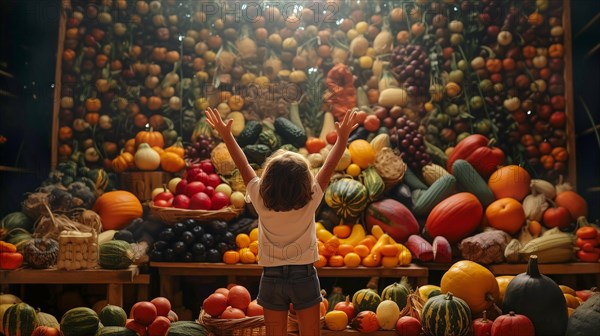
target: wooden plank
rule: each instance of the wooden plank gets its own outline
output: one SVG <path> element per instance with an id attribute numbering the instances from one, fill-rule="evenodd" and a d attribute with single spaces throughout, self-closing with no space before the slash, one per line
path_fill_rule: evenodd
<path id="1" fill-rule="evenodd" d="M 123 285 L 121 284 L 114 284 L 112 283 L 107 285 L 107 303 L 113 305 L 115 305 L 121 307 L 123 306 Z"/>
<path id="2" fill-rule="evenodd" d="M 72 271 L 53 269 L 29 269 L 23 268 L 15 270 L 0 270 L 0 283 L 5 284 L 126 284 L 131 283 L 139 271 L 136 265 L 129 268 L 122 270 L 113 270 L 97 269 Z"/>
<path id="3" fill-rule="evenodd" d="M 362 335 L 364 334 L 356 330 L 348 328 L 347 330 L 341 331 L 321 330 L 321 335 L 334 336 L 356 335 Z M 378 330 L 378 331 L 370 333 L 367 334 L 370 336 L 393 336 L 398 335 L 395 330 L 390 331 Z"/>
<path id="4" fill-rule="evenodd" d="M 0 171 L 9 172 L 28 173 L 34 173 L 32 170 L 20 168 L 13 167 L 7 166 L 0 166 Z"/>
<path id="5" fill-rule="evenodd" d="M 571 19 L 570 0 L 563 0 L 563 12 L 562 23 L 564 34 L 564 68 L 565 96 L 566 104 L 565 111 L 567 118 L 566 128 L 567 144 L 567 149 L 569 156 L 567 181 L 576 189 L 576 146 L 575 139 L 576 137 L 574 121 L 575 121 L 574 102 L 572 52 Z"/>
<path id="6" fill-rule="evenodd" d="M 66 9 L 71 8 L 71 0 L 62 0 L 62 6 L 60 16 L 58 34 L 58 44 L 56 54 L 56 66 L 54 86 L 54 101 L 52 121 L 51 148 L 51 169 L 55 169 L 58 162 L 58 138 L 59 122 L 60 102 L 62 87 L 62 56 L 64 49 L 64 43 L 66 32 L 67 14 Z"/>

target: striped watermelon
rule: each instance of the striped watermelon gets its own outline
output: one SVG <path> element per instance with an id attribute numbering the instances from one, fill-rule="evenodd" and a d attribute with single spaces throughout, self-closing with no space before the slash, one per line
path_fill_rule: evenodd
<path id="1" fill-rule="evenodd" d="M 172 323 L 169 329 L 168 336 L 206 336 L 210 334 L 208 330 L 201 324 L 191 321 L 180 321 L 178 322 Z"/>
<path id="2" fill-rule="evenodd" d="M 471 329 L 471 312 L 466 302 L 458 297 L 454 297 L 449 291 L 446 295 L 440 295 L 430 298 L 424 305 L 422 313 L 422 326 L 426 335 L 433 336 L 438 336 L 453 335 L 457 336 L 468 335 Z"/>
<path id="3" fill-rule="evenodd" d="M 389 300 L 393 301 L 397 304 L 400 309 L 402 309 L 406 306 L 407 302 L 407 298 L 410 293 L 410 287 L 408 283 L 408 279 L 405 277 L 403 277 L 400 283 L 395 283 L 391 284 L 384 288 L 381 294 L 382 300 Z"/>
<path id="4" fill-rule="evenodd" d="M 99 245 L 98 263 L 101 267 L 109 269 L 126 269 L 133 263 L 134 257 L 134 253 L 129 243 L 122 240 L 110 240 Z"/>
<path id="5" fill-rule="evenodd" d="M 102 324 L 106 327 L 110 326 L 123 327 L 125 326 L 127 318 L 127 314 L 124 309 L 118 306 L 112 305 L 109 304 L 102 308 L 99 314 L 99 318 Z"/>
<path id="6" fill-rule="evenodd" d="M 345 218 L 358 218 L 364 210 L 367 204 L 367 190 L 363 184 L 356 180 L 349 178 L 343 178 L 329 185 L 325 193 L 325 200 L 328 206 L 335 210 L 338 216 Z"/>
<path id="7" fill-rule="evenodd" d="M 37 314 L 34 308 L 25 303 L 21 303 L 11 306 L 4 312 L 2 330 L 4 335 L 19 336 L 31 336 L 32 332 L 38 326 Z"/>
<path id="8" fill-rule="evenodd" d="M 356 291 L 352 298 L 352 302 L 354 306 L 357 313 L 363 311 L 370 311 L 375 312 L 379 304 L 382 300 L 380 296 L 379 296 L 377 292 L 371 289 L 363 289 Z"/>
<path id="9" fill-rule="evenodd" d="M 96 334 L 95 336 L 137 336 L 137 333 L 135 331 L 128 329 L 124 327 L 114 326 L 107 326 L 109 327 L 104 327 L 99 329 Z"/>
<path id="10" fill-rule="evenodd" d="M 60 328 L 64 336 L 84 336 L 95 335 L 95 334 L 99 328 L 99 318 L 96 312 L 89 308 L 85 307 L 77 307 L 79 308 L 74 308 L 66 312 L 62 317 L 60 325 Z"/>

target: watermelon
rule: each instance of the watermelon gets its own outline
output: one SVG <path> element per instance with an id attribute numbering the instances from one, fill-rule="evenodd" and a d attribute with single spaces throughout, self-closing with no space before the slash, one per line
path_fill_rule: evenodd
<path id="1" fill-rule="evenodd" d="M 26 216 L 23 212 L 18 211 L 7 214 L 5 217 L 3 217 L 0 223 L 0 227 L 5 229 L 7 232 L 13 229 L 19 228 L 23 229 L 27 231 L 33 231 L 33 224 L 34 224 L 33 220 Z"/>
<path id="2" fill-rule="evenodd" d="M 124 327 L 114 326 L 107 326 L 109 327 L 104 327 L 97 330 L 96 336 L 137 336 L 137 333 Z"/>
<path id="3" fill-rule="evenodd" d="M 19 336 L 30 336 L 35 328 L 36 328 L 38 323 L 37 314 L 34 308 L 25 303 L 20 303 L 9 307 L 5 312 L 2 321 L 2 330 L 4 335 Z"/>
<path id="4" fill-rule="evenodd" d="M 77 307 L 79 308 L 74 308 L 66 312 L 61 318 L 60 329 L 64 336 L 84 336 L 95 335 L 99 328 L 100 321 L 96 312 L 89 308 L 85 307 Z"/>
<path id="5" fill-rule="evenodd" d="M 364 185 L 358 181 L 350 178 L 343 178 L 330 184 L 326 190 L 324 198 L 328 206 L 336 211 L 336 214 L 341 217 L 346 219 L 351 218 L 358 218 L 364 210 L 366 206 L 368 193 Z"/>
<path id="6" fill-rule="evenodd" d="M 397 242 L 405 242 L 411 234 L 419 234 L 420 230 L 419 224 L 410 210 L 401 203 L 393 199 L 383 199 L 383 200 L 372 203 L 367 207 L 365 219 L 368 231 L 370 231 L 374 225 L 379 225 L 383 230 L 385 232 Z"/>
<path id="7" fill-rule="evenodd" d="M 352 302 L 357 312 L 366 311 L 370 311 L 374 312 L 379 304 L 382 300 L 380 296 L 379 296 L 377 292 L 371 289 L 363 289 L 356 291 L 352 298 Z"/>
<path id="8" fill-rule="evenodd" d="M 435 296 L 427 300 L 422 311 L 422 325 L 423 329 L 427 335 L 454 335 L 459 336 L 468 335 L 471 329 L 471 312 L 469 307 L 465 301 L 457 297 L 455 297 L 449 292 L 448 294 Z"/>
<path id="9" fill-rule="evenodd" d="M 127 318 L 127 314 L 124 309 L 118 306 L 112 305 L 107 305 L 102 308 L 99 314 L 99 318 L 102 324 L 107 327 L 112 326 L 124 327 L 126 323 Z"/>
<path id="10" fill-rule="evenodd" d="M 99 245 L 99 255 L 98 262 L 101 267 L 109 269 L 126 269 L 133 263 L 134 257 L 134 253 L 129 243 L 121 240 L 111 240 Z"/>
<path id="11" fill-rule="evenodd" d="M 202 325 L 198 323 L 191 321 L 179 321 L 171 324 L 169 329 L 168 336 L 207 336 L 211 333 Z"/>

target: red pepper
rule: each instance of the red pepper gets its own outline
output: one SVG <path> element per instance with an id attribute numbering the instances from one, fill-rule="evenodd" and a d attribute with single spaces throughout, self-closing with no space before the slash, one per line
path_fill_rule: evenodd
<path id="1" fill-rule="evenodd" d="M 23 260 L 23 256 L 21 253 L 13 252 L 3 252 L 1 253 L 0 254 L 0 269 L 9 270 L 13 270 L 19 268 L 21 265 Z"/>
<path id="2" fill-rule="evenodd" d="M 597 252 L 589 252 L 582 250 L 577 251 L 577 256 L 581 262 L 597 262 L 600 257 L 600 252 L 596 251 Z"/>
<path id="3" fill-rule="evenodd" d="M 501 149 L 497 147 L 493 147 L 493 142 L 483 135 L 473 134 L 459 142 L 448 159 L 447 164 L 447 168 L 450 173 L 452 172 L 452 166 L 455 161 L 459 159 L 465 160 L 471 164 L 477 172 L 487 179 L 503 162 L 505 157 Z"/>
<path id="4" fill-rule="evenodd" d="M 579 228 L 576 232 L 576 234 L 578 238 L 587 239 L 596 239 L 598 235 L 598 234 L 597 230 L 593 227 L 589 226 Z"/>
<path id="5" fill-rule="evenodd" d="M 587 239 L 577 238 L 576 241 L 576 246 L 580 248 L 582 248 L 585 244 L 589 244 L 593 246 L 594 248 L 597 244 L 597 240 L 595 239 Z"/>

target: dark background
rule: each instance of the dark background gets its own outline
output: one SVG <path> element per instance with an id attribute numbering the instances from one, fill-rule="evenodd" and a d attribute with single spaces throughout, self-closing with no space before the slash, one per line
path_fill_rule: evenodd
<path id="1" fill-rule="evenodd" d="M 0 89 L 13 93 L 17 99 L 0 95 L 0 134 L 8 137 L 8 142 L 0 146 L 0 166 L 22 167 L 27 172 L 10 172 L 0 168 L 0 217 L 9 212 L 18 210 L 23 199 L 23 193 L 34 191 L 49 173 L 51 146 L 51 125 L 53 105 L 53 89 L 60 0 L 0 0 L 0 70 L 13 74 L 13 79 L 0 74 Z M 600 218 L 600 147 L 593 132 L 590 119 L 583 109 L 579 97 L 583 98 L 592 113 L 595 125 L 600 123 L 600 47 L 586 57 L 592 49 L 600 44 L 600 19 L 582 33 L 578 34 L 591 19 L 600 13 L 600 0 L 572 0 L 571 4 L 573 43 L 573 76 L 575 111 L 575 126 L 577 137 L 577 189 L 586 199 L 590 206 L 590 216 L 592 220 Z"/>

